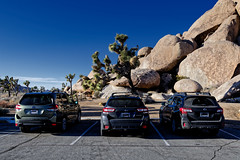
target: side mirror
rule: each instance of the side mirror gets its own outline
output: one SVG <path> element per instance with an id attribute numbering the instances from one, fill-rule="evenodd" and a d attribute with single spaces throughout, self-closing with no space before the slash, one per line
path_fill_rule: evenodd
<path id="1" fill-rule="evenodd" d="M 107 104 L 105 103 L 99 103 L 100 106 L 105 106 Z"/>

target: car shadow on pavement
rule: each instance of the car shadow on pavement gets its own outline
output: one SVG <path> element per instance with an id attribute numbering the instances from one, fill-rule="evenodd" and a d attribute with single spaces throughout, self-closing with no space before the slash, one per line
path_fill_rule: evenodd
<path id="1" fill-rule="evenodd" d="M 226 139 L 239 140 L 240 134 L 240 121 L 234 120 L 226 120 L 225 128 L 221 132 L 221 129 L 218 134 L 214 136 L 209 134 L 208 130 L 184 130 L 176 134 L 173 134 L 168 126 L 164 125 L 160 125 L 158 121 L 152 121 L 155 128 L 150 125 L 148 134 L 145 136 L 139 132 L 133 131 L 114 131 L 109 133 L 108 137 L 133 137 L 147 139 L 163 139 L 163 138 L 167 140 L 174 139 L 186 140 L 191 139 Z M 69 123 L 67 131 L 63 132 L 49 128 L 33 127 L 29 133 L 22 133 L 25 134 L 30 134 L 34 133 L 49 134 L 56 136 L 100 136 L 100 120 L 82 120 L 80 124 Z M 0 135 L 9 132 L 19 132 L 19 128 L 14 126 L 14 124 L 10 124 L 6 125 L 0 125 Z"/>
<path id="2" fill-rule="evenodd" d="M 159 123 L 155 123 L 155 125 L 158 130 L 162 135 L 164 138 L 168 140 L 169 139 L 225 139 L 240 140 L 240 121 L 234 120 L 226 120 L 225 122 L 225 126 L 222 130 L 221 128 L 219 132 L 217 135 L 211 135 L 211 133 L 206 129 L 199 129 L 181 130 L 176 133 L 172 133 L 171 128 L 167 125 L 160 125 Z"/>

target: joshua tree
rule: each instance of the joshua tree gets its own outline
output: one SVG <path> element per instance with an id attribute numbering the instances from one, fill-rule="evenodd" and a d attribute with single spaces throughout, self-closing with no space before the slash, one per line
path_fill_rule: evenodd
<path id="1" fill-rule="evenodd" d="M 111 80 L 109 76 L 110 73 L 116 73 L 118 78 L 120 78 L 124 76 L 128 79 L 128 81 L 133 93 L 136 93 L 133 83 L 131 79 L 131 69 L 133 69 L 140 65 L 138 58 L 135 54 L 138 49 L 138 46 L 135 48 L 128 49 L 127 45 L 124 45 L 124 44 L 128 38 L 128 36 L 123 34 L 117 34 L 115 38 L 115 42 L 114 43 L 109 45 L 109 50 L 118 54 L 118 59 L 117 64 L 113 65 L 111 65 L 111 61 L 107 55 L 105 57 L 102 64 L 98 57 L 100 53 L 96 51 L 92 56 L 93 61 L 93 65 L 92 67 L 94 74 L 94 78 L 90 79 L 88 77 L 81 75 L 80 76 L 83 80 L 83 87 L 86 91 L 86 89 L 90 89 L 92 91 L 99 91 Z M 104 67 L 106 72 L 107 73 L 103 73 L 101 68 Z"/>
<path id="2" fill-rule="evenodd" d="M 96 91 L 101 91 L 102 89 L 106 84 L 109 80 L 110 79 L 109 76 L 111 69 L 111 65 L 110 67 L 111 61 L 107 55 L 103 61 L 106 64 L 104 64 L 99 60 L 98 55 L 99 57 L 99 53 L 97 50 L 96 52 L 92 54 L 93 66 L 92 64 L 93 74 L 93 78 L 89 79 L 88 77 L 81 75 L 80 76 L 80 77 L 83 81 L 83 87 L 85 90 L 87 89 L 91 91 L 93 93 Z M 107 72 L 108 73 L 106 73 L 100 68 L 104 67 Z"/>
<path id="3" fill-rule="evenodd" d="M 5 79 L 1 80 L 1 85 L 3 88 L 4 92 L 8 92 L 8 96 L 10 97 L 11 95 L 11 91 L 12 87 L 11 89 L 11 83 L 12 77 L 10 78 L 7 76 L 5 76 Z"/>
<path id="4" fill-rule="evenodd" d="M 38 92 L 39 90 L 37 86 L 35 86 L 31 88 L 31 92 Z"/>
<path id="5" fill-rule="evenodd" d="M 44 86 L 40 86 L 40 92 L 45 92 L 45 87 Z"/>
<path id="6" fill-rule="evenodd" d="M 131 69 L 134 69 L 140 65 L 138 58 L 135 54 L 138 49 L 138 46 L 135 48 L 128 49 L 127 45 L 124 45 L 124 44 L 128 38 L 128 36 L 123 34 L 117 34 L 115 38 L 115 42 L 114 43 L 109 45 L 109 51 L 114 52 L 118 54 L 118 59 L 117 64 L 114 65 L 112 70 L 113 70 L 114 73 L 117 73 L 118 77 L 122 77 L 125 76 L 128 80 L 128 81 L 133 93 L 136 93 L 135 88 L 131 79 Z"/>
<path id="7" fill-rule="evenodd" d="M 68 74 L 70 75 L 66 75 L 66 77 L 65 77 L 70 84 L 71 94 L 72 95 L 73 94 L 72 91 L 72 80 L 74 79 L 75 75 L 76 74 L 71 75 L 73 74 Z"/>
<path id="8" fill-rule="evenodd" d="M 29 93 L 29 89 L 30 81 L 26 80 L 25 82 L 22 83 L 27 87 L 27 93 Z"/>
<path id="9" fill-rule="evenodd" d="M 62 83 L 62 91 L 64 91 L 65 87 L 66 89 L 67 84 L 68 83 Z"/>
<path id="10" fill-rule="evenodd" d="M 13 90 L 15 91 L 15 95 L 17 96 L 20 88 L 20 85 L 18 83 L 19 80 L 17 79 L 13 79 L 11 83 L 12 83 Z"/>
<path id="11" fill-rule="evenodd" d="M 5 79 L 0 79 L 0 87 L 4 88 L 3 89 L 3 92 L 8 92 L 8 96 L 10 97 L 11 95 L 11 91 L 14 91 L 16 96 L 17 96 L 17 95 L 19 91 L 20 85 L 18 83 L 18 79 L 14 79 L 13 77 L 8 78 L 10 77 L 6 76 L 5 75 Z"/>
<path id="12" fill-rule="evenodd" d="M 57 90 L 57 88 L 53 87 L 51 88 L 51 92 L 53 92 Z"/>

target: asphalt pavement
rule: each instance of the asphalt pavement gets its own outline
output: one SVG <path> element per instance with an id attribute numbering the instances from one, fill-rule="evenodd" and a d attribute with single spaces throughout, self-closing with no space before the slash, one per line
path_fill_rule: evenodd
<path id="1" fill-rule="evenodd" d="M 50 130 L 43 130 L 40 128 L 36 127 L 32 129 L 31 133 L 22 133 L 11 123 L 8 124 L 0 123 L 0 159 L 3 160 L 20 160 L 60 159 L 86 159 L 127 160 L 135 160 L 162 159 L 166 160 L 170 159 L 213 160 L 211 159 L 222 160 L 230 159 L 233 160 L 240 160 L 240 130 L 239 128 L 228 125 L 215 136 L 210 136 L 207 131 L 201 131 L 197 130 L 185 131 L 177 135 L 172 134 L 166 126 L 159 125 L 158 120 L 153 117 L 149 130 L 149 135 L 143 137 L 140 133 L 130 132 L 113 132 L 108 136 L 100 136 L 100 132 L 99 109 L 96 113 L 93 108 L 85 108 L 83 115 L 83 121 L 79 124 L 71 124 L 66 132 L 63 133 Z"/>

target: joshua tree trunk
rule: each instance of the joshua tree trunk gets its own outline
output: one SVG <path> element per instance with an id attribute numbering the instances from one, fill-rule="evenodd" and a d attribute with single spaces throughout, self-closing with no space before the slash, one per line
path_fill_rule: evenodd
<path id="1" fill-rule="evenodd" d="M 129 75 L 126 76 L 126 77 L 128 80 L 129 86 L 130 84 L 131 91 L 133 94 L 137 94 L 136 89 L 133 84 L 130 73 Z"/>
<path id="2" fill-rule="evenodd" d="M 8 95 L 10 98 L 11 95 L 10 88 L 8 91 Z"/>
<path id="3" fill-rule="evenodd" d="M 71 88 L 70 86 L 71 91 L 71 95 L 73 95 L 72 90 L 72 80 L 70 83 Z"/>

